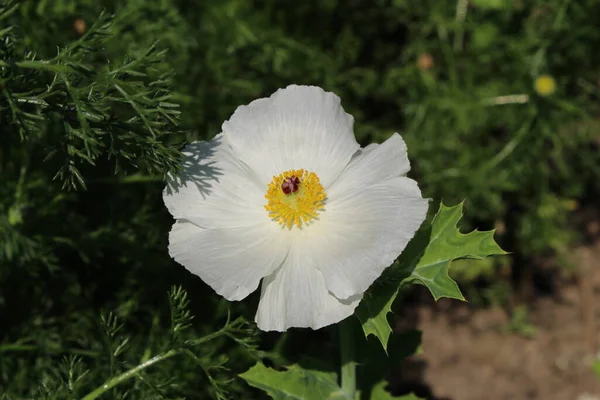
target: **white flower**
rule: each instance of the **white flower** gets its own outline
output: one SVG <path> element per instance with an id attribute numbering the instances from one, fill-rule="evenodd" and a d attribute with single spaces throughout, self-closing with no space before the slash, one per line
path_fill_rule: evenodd
<path id="1" fill-rule="evenodd" d="M 257 288 L 262 278 L 262 291 L 256 319 L 259 329 L 283 331 L 291 327 L 309 327 L 315 329 L 338 322 L 352 314 L 365 291 L 398 256 L 424 220 L 428 206 L 415 181 L 404 176 L 410 169 L 405 142 L 397 133 L 381 145 L 373 144 L 361 149 L 353 134 L 353 118 L 344 112 L 338 97 L 319 88 L 293 85 L 237 109 L 230 119 L 223 124 L 221 133 L 209 142 L 196 142 L 186 146 L 183 172 L 170 183 L 164 193 L 164 201 L 176 220 L 170 235 L 169 252 L 174 259 L 207 283 L 219 294 L 231 301 L 243 299 Z"/>

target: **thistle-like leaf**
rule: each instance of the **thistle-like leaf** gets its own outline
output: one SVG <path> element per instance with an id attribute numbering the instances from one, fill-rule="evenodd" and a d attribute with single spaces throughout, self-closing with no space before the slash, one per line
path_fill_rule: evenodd
<path id="1" fill-rule="evenodd" d="M 366 336 L 373 334 L 379 339 L 384 349 L 387 349 L 387 344 L 392 331 L 387 320 L 387 316 L 396 297 L 400 286 L 411 283 L 418 283 L 427 287 L 436 301 L 443 297 L 465 300 L 455 281 L 450 278 L 448 271 L 452 261 L 465 258 L 482 259 L 488 256 L 506 254 L 493 239 L 494 231 L 474 231 L 467 234 L 460 233 L 457 224 L 463 214 L 463 203 L 453 207 L 446 207 L 443 203 L 429 226 L 421 229 L 411 241 L 401 256 L 398 265 L 390 268 L 383 277 L 381 286 L 376 284 L 357 309 L 356 314 L 362 324 Z"/>
<path id="2" fill-rule="evenodd" d="M 314 369 L 306 369 L 296 364 L 289 367 L 284 371 L 279 371 L 266 367 L 263 363 L 258 363 L 240 375 L 249 385 L 265 391 L 273 400 L 294 399 L 298 400 L 311 399 L 336 400 L 347 400 L 337 382 L 337 375 L 332 372 L 326 372 Z"/>

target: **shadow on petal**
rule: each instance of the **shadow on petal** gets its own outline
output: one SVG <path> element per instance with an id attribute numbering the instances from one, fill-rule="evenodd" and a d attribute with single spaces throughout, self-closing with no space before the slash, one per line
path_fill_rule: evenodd
<path id="1" fill-rule="evenodd" d="M 185 157 L 182 166 L 182 172 L 177 176 L 169 176 L 167 180 L 166 194 L 171 195 L 179 192 L 182 187 L 187 187 L 191 184 L 196 185 L 199 192 L 205 199 L 211 192 L 211 188 L 214 183 L 219 183 L 219 177 L 224 174 L 221 169 L 215 166 L 216 162 L 214 156 L 218 147 L 222 145 L 223 135 L 219 135 L 210 141 L 201 141 L 192 143 L 186 146 L 183 151 Z"/>

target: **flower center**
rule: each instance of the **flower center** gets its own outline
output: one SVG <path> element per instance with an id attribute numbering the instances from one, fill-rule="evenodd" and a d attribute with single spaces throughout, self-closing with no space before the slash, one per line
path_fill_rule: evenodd
<path id="1" fill-rule="evenodd" d="M 324 209 L 326 194 L 324 189 L 315 173 L 302 169 L 298 170 L 290 170 L 274 177 L 268 187 L 265 197 L 268 201 L 264 208 L 269 212 L 269 217 L 276 221 L 281 225 L 290 228 L 295 225 L 301 228 L 303 224 L 307 224 L 318 217 L 320 211 Z"/>

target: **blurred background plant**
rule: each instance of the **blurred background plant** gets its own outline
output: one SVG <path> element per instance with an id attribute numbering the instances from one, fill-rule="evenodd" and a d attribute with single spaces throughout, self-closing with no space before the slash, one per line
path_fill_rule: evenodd
<path id="1" fill-rule="evenodd" d="M 508 305 L 546 287 L 538 281 L 540 260 L 552 259 L 551 275 L 578 274 L 569 256 L 572 246 L 599 234 L 593 218 L 600 192 L 599 83 L 599 1 L 420 0 L 311 0 L 294 3 L 280 0 L 24 0 L 17 3 L 0 1 L 0 227 L 0 398 L 71 398 L 80 395 L 77 382 L 89 389 L 153 356 L 180 347 L 171 337 L 167 289 L 179 284 L 190 293 L 190 337 L 199 337 L 224 327 L 228 311 L 251 320 L 255 303 L 225 304 L 202 282 L 169 259 L 166 248 L 171 221 L 160 200 L 164 174 L 177 168 L 179 147 L 186 141 L 212 138 L 236 107 L 291 83 L 319 85 L 341 96 L 344 108 L 356 118 L 356 134 L 362 144 L 382 141 L 398 130 L 407 142 L 415 176 L 427 197 L 453 205 L 467 198 L 468 228 L 496 229 L 499 243 L 513 254 L 473 269 L 466 260 L 453 269 L 478 305 Z M 113 389 L 112 398 L 221 398 L 224 382 L 250 365 L 256 354 L 246 333 L 218 336 L 210 346 L 191 349 L 184 360 L 155 366 L 153 377 Z M 261 339 L 273 358 L 295 358 L 284 350 L 312 336 L 298 331 L 282 338 L 264 334 Z M 518 308 L 511 328 L 532 333 L 525 308 Z M 248 388 L 238 380 L 225 384 L 234 398 Z M 233 360 L 224 365 L 223 353 Z"/>

